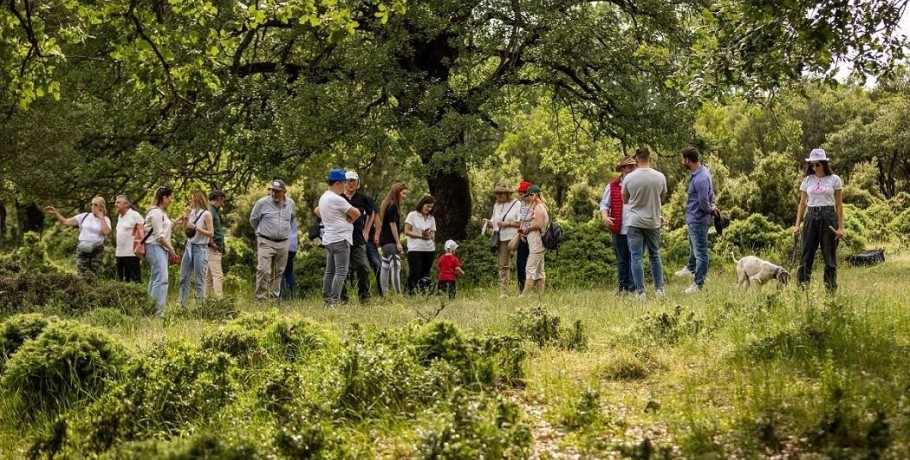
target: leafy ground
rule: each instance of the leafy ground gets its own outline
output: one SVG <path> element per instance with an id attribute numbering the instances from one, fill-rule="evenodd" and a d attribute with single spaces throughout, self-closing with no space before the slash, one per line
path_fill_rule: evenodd
<path id="1" fill-rule="evenodd" d="M 88 324 L 72 334 L 105 333 L 112 341 L 106 356 L 126 355 L 101 390 L 81 386 L 72 398 L 40 407 L 22 402 L 41 399 L 41 393 L 28 393 L 9 376 L 23 365 L 11 357 L 3 371 L 0 422 L 0 457 L 48 456 L 57 442 L 58 455 L 77 456 L 93 452 L 119 457 L 167 456 L 174 458 L 272 456 L 294 458 L 474 458 L 478 455 L 513 458 L 599 458 L 910 457 L 910 314 L 905 275 L 910 267 L 910 255 L 889 255 L 887 264 L 866 268 L 841 268 L 839 294 L 826 298 L 816 280 L 809 292 L 771 286 L 743 293 L 733 288 L 732 265 L 717 262 L 707 290 L 694 296 L 683 296 L 684 280 L 671 280 L 664 301 L 638 302 L 605 290 L 554 290 L 541 297 L 499 299 L 493 289 L 463 292 L 426 326 L 420 324 L 440 306 L 439 299 L 396 299 L 326 310 L 318 300 L 260 306 L 238 300 L 241 319 L 217 318 L 217 312 L 135 318 L 113 312 L 90 312 L 68 321 Z M 225 365 L 224 374 L 167 374 L 187 360 L 186 356 L 197 356 L 201 367 Z M 142 397 L 169 391 L 180 396 L 156 399 L 161 405 L 139 410 L 138 381 L 152 382 Z M 104 422 L 121 437 L 111 443 L 124 449 L 97 448 L 102 432 L 85 427 Z M 161 381 L 180 378 L 186 387 L 208 395 L 201 400 Z M 223 362 L 206 350 L 226 351 L 231 359 Z M 138 426 L 133 419 L 142 417 L 155 422 Z M 288 427 L 317 427 L 289 434 Z M 293 339 L 274 340 L 275 330 Z M 230 386 L 231 392 L 219 393 L 219 385 Z M 519 337 L 514 348 L 505 337 Z"/>

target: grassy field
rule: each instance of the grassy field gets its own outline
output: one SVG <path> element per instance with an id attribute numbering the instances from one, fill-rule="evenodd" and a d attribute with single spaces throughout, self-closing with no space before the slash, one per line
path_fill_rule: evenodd
<path id="1" fill-rule="evenodd" d="M 910 458 L 910 293 L 904 280 L 910 268 L 910 255 L 890 253 L 886 264 L 865 268 L 842 267 L 838 294 L 827 297 L 821 288 L 819 268 L 809 291 L 770 286 L 746 292 L 735 289 L 731 263 L 714 264 L 707 290 L 695 295 L 682 295 L 687 280 L 669 279 L 666 299 L 642 302 L 615 296 L 611 290 L 553 290 L 540 297 L 499 299 L 495 289 L 460 292 L 431 322 L 449 321 L 470 336 L 517 334 L 525 339 L 521 378 L 486 386 L 478 392 L 500 398 L 518 410 L 514 423 L 526 427 L 530 438 L 524 450 L 489 450 L 497 456 L 543 458 L 672 458 L 839 457 Z M 200 415 L 175 429 L 151 431 L 133 438 L 166 441 L 210 431 L 257 445 L 270 443 L 243 433 L 262 424 L 280 425 L 267 415 L 256 412 L 256 390 L 274 365 L 313 375 L 302 379 L 301 388 L 317 385 L 332 357 L 350 357 L 349 345 L 361 334 L 384 338 L 383 332 L 407 329 L 437 309 L 441 302 L 434 298 L 378 300 L 366 308 L 356 304 L 328 310 L 317 299 L 260 306 L 246 300 L 238 301 L 240 310 L 296 320 L 310 318 L 326 330 L 334 351 L 286 364 L 249 364 L 257 373 L 241 371 L 235 397 L 209 415 Z M 337 417 L 331 408 L 318 412 L 333 436 L 340 432 L 351 446 L 342 454 L 318 454 L 312 458 L 360 457 L 401 458 L 465 458 L 467 450 L 434 450 L 427 434 L 444 419 L 455 425 L 469 419 L 480 438 L 493 435 L 481 417 L 460 418 L 457 400 L 441 410 L 432 400 L 399 406 L 387 394 L 376 399 L 387 411 L 361 407 L 365 415 Z M 225 321 L 183 317 L 105 317 L 91 314 L 75 319 L 105 331 L 135 356 L 154 355 L 164 344 L 179 342 L 195 347 L 211 333 L 226 328 Z M 53 415 L 26 416 L 6 384 L 0 409 L 0 458 L 21 458 L 53 429 Z M 582 326 L 583 346 L 561 346 L 556 340 L 537 347 L 534 332 L 517 326 L 519 317 L 540 306 L 563 327 L 563 338 L 578 320 Z M 290 398 L 292 406 L 320 392 L 303 389 Z M 91 397 L 66 406 L 71 413 L 84 410 Z M 277 456 L 293 457 L 292 451 L 277 449 Z M 386 343 L 374 338 L 362 342 L 371 346 Z M 79 415 L 66 428 L 75 433 Z M 274 436 L 273 427 L 259 438 Z"/>

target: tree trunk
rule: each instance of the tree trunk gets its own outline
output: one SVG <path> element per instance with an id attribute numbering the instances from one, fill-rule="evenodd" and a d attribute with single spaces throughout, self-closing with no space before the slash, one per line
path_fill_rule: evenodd
<path id="1" fill-rule="evenodd" d="M 20 236 L 26 232 L 32 231 L 40 233 L 43 232 L 45 215 L 39 207 L 33 202 L 25 204 L 16 201 L 17 220 L 19 225 Z"/>
<path id="2" fill-rule="evenodd" d="M 430 192 L 437 202 L 437 208 L 435 214 L 437 226 L 437 242 L 443 242 L 449 239 L 463 241 L 467 236 L 467 228 L 471 218 L 472 201 L 470 191 L 470 182 L 466 175 L 452 172 L 431 171 L 427 176 L 427 180 Z"/>
<path id="3" fill-rule="evenodd" d="M 5 206 L 5 202 L 0 201 L 0 240 L 5 240 L 7 236 L 7 212 Z"/>

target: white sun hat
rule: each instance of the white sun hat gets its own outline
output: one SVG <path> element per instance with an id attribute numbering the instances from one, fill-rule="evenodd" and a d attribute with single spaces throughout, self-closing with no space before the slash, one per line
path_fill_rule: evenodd
<path id="1" fill-rule="evenodd" d="M 805 159 L 806 162 L 823 161 L 830 161 L 826 154 L 825 150 L 820 148 L 816 148 L 811 151 L 809 157 Z"/>

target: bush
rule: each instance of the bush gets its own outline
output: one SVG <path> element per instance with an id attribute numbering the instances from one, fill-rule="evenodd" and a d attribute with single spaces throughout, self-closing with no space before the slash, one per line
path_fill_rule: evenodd
<path id="1" fill-rule="evenodd" d="M 593 430 L 600 430 L 606 422 L 604 416 L 600 393 L 592 389 L 588 389 L 576 400 L 571 402 L 568 406 L 562 410 L 559 419 L 559 423 L 567 429 L 573 431 L 584 429 Z"/>
<path id="2" fill-rule="evenodd" d="M 545 308 L 541 306 L 531 307 L 532 308 L 520 307 L 510 318 L 511 330 L 518 335 L 535 343 L 540 347 L 551 346 L 562 349 L 575 350 L 582 350 L 586 348 L 587 340 L 582 323 L 578 319 L 570 329 L 560 325 L 560 320 L 559 316 L 551 313 Z"/>
<path id="3" fill-rule="evenodd" d="M 102 307 L 103 308 L 97 308 L 86 313 L 82 318 L 85 322 L 96 326 L 107 327 L 114 327 L 127 325 L 131 320 L 118 309 Z"/>
<path id="4" fill-rule="evenodd" d="M 605 366 L 602 374 L 604 378 L 617 381 L 636 381 L 645 379 L 662 367 L 647 350 L 643 350 L 634 354 L 622 354 Z"/>
<path id="5" fill-rule="evenodd" d="M 677 305 L 671 312 L 649 313 L 643 316 L 632 331 L 633 342 L 644 344 L 671 345 L 675 344 L 684 337 L 697 335 L 702 329 L 702 321 L 696 318 L 693 312 L 685 314 L 682 306 Z"/>
<path id="6" fill-rule="evenodd" d="M 240 315 L 240 310 L 235 299 L 229 296 L 219 299 L 211 297 L 205 299 L 190 306 L 185 306 L 167 310 L 167 316 L 171 319 L 192 319 L 208 321 L 221 321 L 235 318 Z"/>
<path id="7" fill-rule="evenodd" d="M 35 313 L 21 314 L 13 316 L 0 323 L 0 375 L 2 375 L 7 360 L 27 341 L 36 338 L 50 324 L 57 321 L 56 317 L 46 317 L 43 315 Z"/>
<path id="8" fill-rule="evenodd" d="M 118 446 L 99 458 L 105 459 L 120 460 L 142 460 L 152 458 L 167 460 L 195 460 L 199 459 L 226 460 L 264 459 L 270 457 L 262 453 L 252 444 L 242 441 L 232 441 L 226 440 L 220 435 L 208 433 L 194 435 L 188 439 L 177 439 L 169 441 L 149 440 L 126 443 Z"/>
<path id="9" fill-rule="evenodd" d="M 782 227 L 772 222 L 762 214 L 753 214 L 744 220 L 733 221 L 723 234 L 721 240 L 735 247 L 737 254 L 755 254 L 780 246 L 780 238 L 784 230 Z"/>
<path id="10" fill-rule="evenodd" d="M 225 353 L 237 359 L 241 367 L 246 368 L 262 365 L 267 353 L 263 345 L 262 332 L 248 329 L 238 325 L 231 324 L 220 328 L 205 335 L 201 341 L 201 349 Z"/>
<path id="11" fill-rule="evenodd" d="M 299 418 L 294 423 L 283 426 L 278 430 L 274 443 L 278 450 L 288 458 L 297 459 L 351 459 L 356 458 L 349 450 L 340 431 L 330 424 L 323 421 Z"/>
<path id="12" fill-rule="evenodd" d="M 0 291 L 4 291 L 4 295 L 0 297 L 0 316 L 19 312 L 48 310 L 57 313 L 75 316 L 100 307 L 115 308 L 130 316 L 152 315 L 155 311 L 154 302 L 148 296 L 145 287 L 131 283 L 123 283 L 107 280 L 97 280 L 89 281 L 72 274 L 23 272 L 25 273 L 0 275 Z"/>
<path id="13" fill-rule="evenodd" d="M 26 341 L 8 361 L 0 385 L 6 394 L 16 398 L 24 414 L 31 415 L 46 412 L 53 412 L 67 407 L 73 402 L 95 397 L 104 389 L 108 379 L 116 376 L 125 359 L 125 353 L 122 346 L 104 333 L 91 327 L 67 321 L 49 323 L 36 338 Z"/>
<path id="14" fill-rule="evenodd" d="M 39 234 L 32 232 L 26 232 L 23 236 L 23 240 L 21 245 L 7 255 L 0 256 L 0 274 L 31 273 L 54 273 L 59 271 L 51 265 L 48 257 L 46 244 L 42 241 Z"/>

